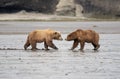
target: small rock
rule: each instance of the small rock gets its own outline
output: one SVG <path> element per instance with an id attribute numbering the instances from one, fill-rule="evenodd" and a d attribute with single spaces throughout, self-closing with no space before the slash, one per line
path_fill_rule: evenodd
<path id="1" fill-rule="evenodd" d="M 18 59 L 21 60 L 21 58 Z"/>

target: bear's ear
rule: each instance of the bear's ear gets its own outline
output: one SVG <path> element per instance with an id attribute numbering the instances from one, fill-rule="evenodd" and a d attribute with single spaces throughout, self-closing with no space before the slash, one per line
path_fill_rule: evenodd
<path id="1" fill-rule="evenodd" d="M 59 33 L 58 32 L 54 32 L 55 35 Z"/>
<path id="2" fill-rule="evenodd" d="M 78 29 L 75 31 L 82 31 L 82 29 Z"/>

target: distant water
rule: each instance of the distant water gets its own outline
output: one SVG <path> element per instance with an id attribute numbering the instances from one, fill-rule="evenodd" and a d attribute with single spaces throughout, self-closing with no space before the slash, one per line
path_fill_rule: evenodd
<path id="1" fill-rule="evenodd" d="M 20 22 L 12 21 L 14 22 L 0 22 L 0 33 L 3 34 L 24 34 L 28 33 L 33 30 L 38 29 L 46 29 L 48 28 L 57 30 L 62 32 L 63 33 L 69 33 L 77 29 L 91 29 L 97 31 L 99 33 L 109 33 L 107 34 L 116 33 L 114 34 L 120 33 L 120 23 L 119 21 L 115 22 L 116 21 L 112 21 L 106 22 L 108 21 L 104 22 L 22 22 L 24 21 Z"/>

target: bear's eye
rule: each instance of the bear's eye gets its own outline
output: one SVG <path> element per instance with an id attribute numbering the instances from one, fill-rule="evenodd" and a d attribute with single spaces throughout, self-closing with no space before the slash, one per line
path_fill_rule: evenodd
<path id="1" fill-rule="evenodd" d="M 68 36 L 71 37 L 71 35 Z"/>

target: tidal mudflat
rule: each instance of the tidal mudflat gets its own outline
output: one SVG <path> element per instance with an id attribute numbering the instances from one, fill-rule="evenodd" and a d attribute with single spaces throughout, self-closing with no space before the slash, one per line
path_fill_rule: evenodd
<path id="1" fill-rule="evenodd" d="M 120 77 L 120 26 L 119 28 L 120 23 L 118 22 L 85 22 L 81 23 L 77 22 L 48 22 L 37 22 L 26 22 L 0 22 L 0 73 L 0 79 L 51 79 L 119 79 Z M 64 39 L 65 39 L 66 35 L 72 31 L 78 28 L 89 29 L 93 29 L 100 33 L 100 44 L 101 46 L 99 50 L 97 51 L 92 50 L 93 48 L 91 44 L 85 44 L 85 48 L 84 51 L 79 51 L 79 46 L 74 50 L 73 51 L 69 50 L 72 46 L 72 42 L 64 41 L 66 40 L 60 41 L 54 41 L 54 42 L 59 49 L 60 50 L 56 50 L 52 49 L 48 51 L 42 50 L 40 49 L 44 48 L 44 47 L 43 43 L 39 44 L 37 44 L 37 46 L 40 50 L 35 51 L 31 51 L 30 48 L 31 48 L 30 46 L 26 52 L 23 48 L 23 46 L 26 40 L 27 34 L 29 32 L 34 29 L 42 29 L 47 28 L 51 28 L 53 29 L 60 30 Z M 94 23 L 97 27 L 93 27 Z"/>

